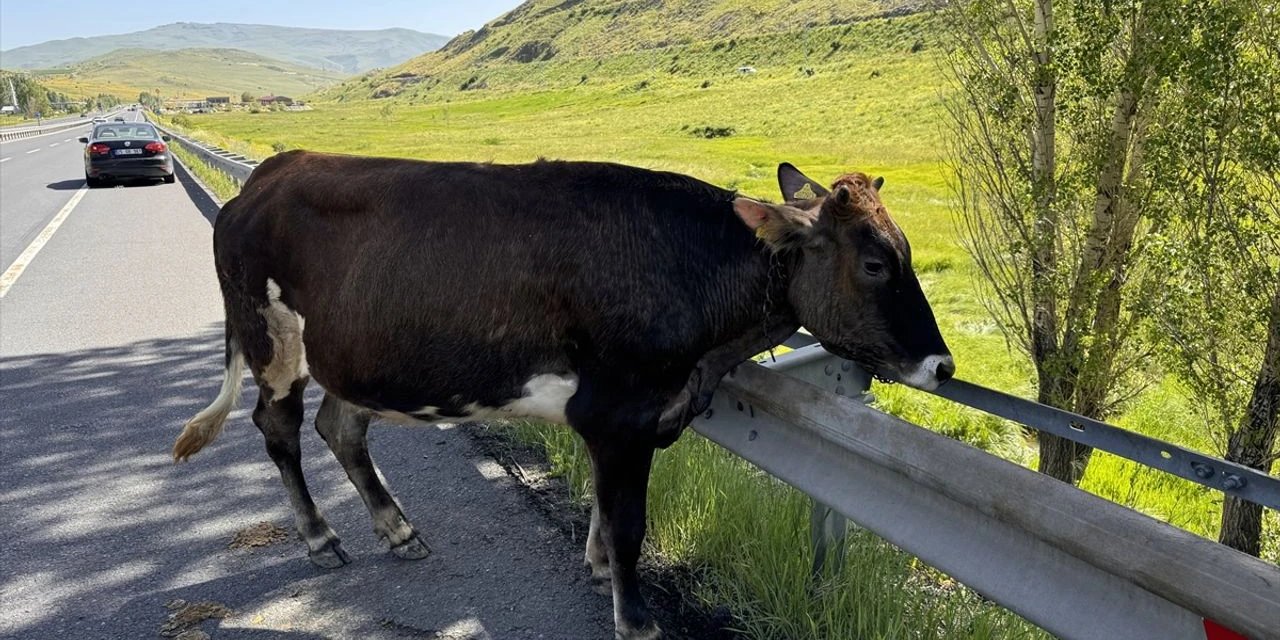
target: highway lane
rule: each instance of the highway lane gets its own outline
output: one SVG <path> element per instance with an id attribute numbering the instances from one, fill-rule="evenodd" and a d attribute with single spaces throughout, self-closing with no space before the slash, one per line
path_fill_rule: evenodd
<path id="1" fill-rule="evenodd" d="M 581 566 L 581 540 L 569 541 L 494 462 L 483 455 L 461 429 L 377 427 L 369 434 L 374 455 L 434 554 L 418 562 L 398 561 L 372 536 L 367 513 L 345 476 L 312 429 L 303 429 L 304 462 L 313 493 L 355 562 L 337 571 L 318 571 L 305 558 L 305 547 L 295 539 L 256 549 L 228 549 L 233 534 L 263 520 L 291 528 L 292 517 L 278 477 L 244 408 L 236 412 L 222 437 L 190 463 L 174 466 L 167 452 L 182 423 L 213 397 L 221 379 L 221 308 L 210 250 L 214 204 L 181 172 L 177 183 L 90 190 L 0 303 L 0 511 L 0 638 L 153 638 L 171 614 L 165 603 L 211 601 L 228 606 L 236 615 L 202 625 L 216 638 L 549 638 L 602 638 L 612 636 L 610 599 L 592 592 Z M 41 149 L 27 142 L 3 145 L 5 179 L 0 221 L 5 230 L 45 224 L 83 182 L 78 145 L 61 142 L 70 135 L 43 140 Z M 312 421 L 319 394 L 312 385 L 307 423 Z M 247 389 L 240 405 L 251 407 L 256 395 Z"/>
<path id="2" fill-rule="evenodd" d="M 0 272 L 7 269 L 43 228 L 83 184 L 83 145 L 76 140 L 92 131 L 89 122 L 85 126 L 54 133 L 0 143 Z M 140 112 L 124 112 L 121 116 L 128 120 L 141 119 Z"/>
<path id="3" fill-rule="evenodd" d="M 83 183 L 82 146 L 75 139 L 88 133 L 88 126 L 55 135 L 21 139 L 0 144 L 0 271 L 5 270 Z"/>

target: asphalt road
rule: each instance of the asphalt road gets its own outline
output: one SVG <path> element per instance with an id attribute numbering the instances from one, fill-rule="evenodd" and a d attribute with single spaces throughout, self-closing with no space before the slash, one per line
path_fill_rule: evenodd
<path id="1" fill-rule="evenodd" d="M 296 539 L 254 549 L 229 549 L 233 534 L 264 520 L 291 529 L 292 516 L 277 473 L 244 409 L 236 411 L 221 438 L 187 464 L 174 465 L 168 452 L 183 423 L 215 395 L 221 376 L 221 305 L 211 263 L 211 222 L 218 209 L 180 168 L 178 182 L 88 190 L 0 302 L 0 599 L 0 638 L 43 640 L 53 638 L 133 639 L 159 636 L 173 600 L 219 602 L 235 614 L 199 625 L 214 638 L 604 638 L 612 636 L 611 602 L 591 590 L 581 563 L 581 551 L 530 505 L 524 492 L 458 428 L 376 426 L 370 433 L 374 457 L 434 554 L 415 563 L 395 559 L 375 539 L 363 504 L 313 429 L 303 427 L 303 454 L 313 494 L 354 560 L 337 571 L 318 570 L 305 559 L 305 546 Z M 78 131 L 0 144 L 0 268 L 6 268 L 84 186 Z M 241 406 L 253 407 L 254 392 L 248 384 Z M 318 404 L 313 384 L 307 424 Z"/>

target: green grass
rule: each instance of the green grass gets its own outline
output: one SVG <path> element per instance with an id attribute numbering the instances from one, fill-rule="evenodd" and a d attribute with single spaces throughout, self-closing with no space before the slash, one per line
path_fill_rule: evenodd
<path id="1" fill-rule="evenodd" d="M 222 204 L 239 194 L 240 185 L 227 174 L 202 161 L 193 153 L 189 151 L 179 142 L 175 140 L 169 143 L 170 151 L 183 165 L 192 174 L 212 192 Z"/>
<path id="2" fill-rule="evenodd" d="M 915 266 L 964 379 L 1022 396 L 1034 395 L 1033 372 L 1024 357 L 1011 350 L 979 300 L 980 275 L 956 238 L 942 144 L 944 82 L 931 46 L 911 52 L 928 32 L 930 17 L 917 16 L 734 39 L 731 52 L 719 40 L 657 49 L 632 48 L 600 58 L 559 56 L 546 62 L 461 65 L 397 87 L 391 100 L 361 99 L 384 84 L 387 76 L 371 76 L 337 88 L 311 112 L 195 115 L 184 124 L 192 135 L 261 159 L 284 147 L 421 159 L 517 162 L 546 158 L 606 160 L 686 173 L 751 195 L 776 199 L 775 166 L 790 160 L 820 182 L 854 169 L 886 177 L 883 201 L 912 241 Z M 689 435 L 657 458 L 651 488 L 649 552 L 698 572 L 697 598 L 731 606 L 753 638 L 982 638 L 1043 637 L 1014 615 L 990 605 L 866 533 L 851 537 L 847 564 L 816 589 L 808 583 L 807 499 L 695 435 Z M 1216 537 L 1221 495 L 1105 454 L 1096 454 L 1082 487 L 1203 536 Z M 1016 425 L 898 385 L 875 385 L 878 407 L 1026 466 L 1035 463 L 1034 441 Z M 1159 381 L 1114 419 L 1121 426 L 1208 452 L 1216 449 L 1195 429 L 1200 423 L 1177 384 Z M 567 428 L 522 426 L 512 436 L 544 446 L 554 468 L 582 499 L 589 491 L 581 444 Z M 1269 513 L 1264 558 L 1280 557 L 1275 514 Z M 692 129 L 731 126 L 734 135 L 711 140 L 691 134 Z M 758 73 L 738 74 L 736 66 L 750 63 Z"/>
<path id="3" fill-rule="evenodd" d="M 246 91 L 258 96 L 273 94 L 295 97 L 337 82 L 344 75 L 295 65 L 235 49 L 185 49 L 173 51 L 159 51 L 140 49 L 125 49 L 80 62 L 68 68 L 36 72 L 39 81 L 50 89 L 76 97 L 112 94 L 128 101 L 136 100 L 140 92 L 159 92 L 163 97 L 197 100 L 210 96 L 227 96 L 237 100 Z"/>
<path id="4" fill-rule="evenodd" d="M 646 550 L 668 562 L 696 569 L 692 595 L 711 607 L 729 603 L 743 631 L 755 638 L 1011 639 L 1048 637 L 1035 627 L 943 577 L 866 531 L 855 529 L 849 537 L 844 561 L 815 582 L 809 574 L 813 559 L 808 536 L 809 498 L 697 435 L 689 434 L 655 458 L 649 489 L 650 523 Z M 510 427 L 511 437 L 545 447 L 555 468 L 563 475 L 574 498 L 585 501 L 590 497 L 588 461 L 578 438 L 567 428 L 518 423 Z"/>

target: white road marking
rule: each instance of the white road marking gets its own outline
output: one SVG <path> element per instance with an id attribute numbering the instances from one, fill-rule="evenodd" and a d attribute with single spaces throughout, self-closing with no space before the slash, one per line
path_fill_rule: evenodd
<path id="1" fill-rule="evenodd" d="M 88 185 L 80 188 L 31 243 L 0 277 L 0 298 L 4 297 L 26 268 L 63 223 L 88 191 Z"/>
<path id="2" fill-rule="evenodd" d="M 69 138 L 62 141 L 65 143 L 69 143 L 73 140 Z"/>
<path id="3" fill-rule="evenodd" d="M 8 161 L 12 159 L 11 157 L 6 157 L 4 158 L 0 158 L 0 163 L 2 163 Z"/>
<path id="4" fill-rule="evenodd" d="M 50 148 L 58 146 L 61 143 L 55 142 L 49 145 Z"/>
<path id="5" fill-rule="evenodd" d="M 40 149 L 42 148 L 36 148 L 25 152 L 28 154 L 34 153 L 42 150 Z"/>

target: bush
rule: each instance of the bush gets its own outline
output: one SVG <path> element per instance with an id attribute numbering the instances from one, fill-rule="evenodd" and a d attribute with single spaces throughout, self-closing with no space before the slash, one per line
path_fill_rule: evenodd
<path id="1" fill-rule="evenodd" d="M 688 131 L 691 136 L 709 139 L 729 137 L 735 134 L 735 130 L 733 127 L 721 126 L 712 126 L 708 125 L 693 128 Z"/>
<path id="2" fill-rule="evenodd" d="M 286 151 L 287 147 L 284 142 L 277 141 L 271 144 L 272 150 L 276 153 L 281 153 Z"/>

